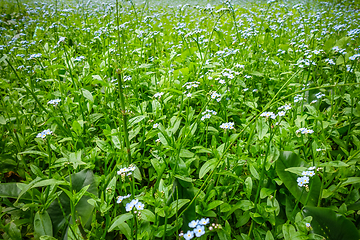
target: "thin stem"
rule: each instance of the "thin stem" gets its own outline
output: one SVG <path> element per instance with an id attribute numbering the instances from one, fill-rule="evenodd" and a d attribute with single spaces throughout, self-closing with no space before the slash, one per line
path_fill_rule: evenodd
<path id="1" fill-rule="evenodd" d="M 118 82 L 118 86 L 119 94 L 120 98 L 121 112 L 123 116 L 123 127 L 125 138 L 126 149 L 127 151 L 128 163 L 130 164 L 132 163 L 130 146 L 128 130 L 127 123 L 127 116 L 125 108 L 125 104 L 124 95 L 122 87 L 122 79 L 121 70 L 119 69 L 117 70 Z"/>

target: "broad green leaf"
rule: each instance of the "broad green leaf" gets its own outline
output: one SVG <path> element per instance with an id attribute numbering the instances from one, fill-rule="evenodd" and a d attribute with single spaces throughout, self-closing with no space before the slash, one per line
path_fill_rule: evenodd
<path id="1" fill-rule="evenodd" d="M 98 113 L 94 113 L 90 115 L 89 118 L 90 123 L 94 124 L 96 121 L 103 117 L 104 114 Z"/>
<path id="2" fill-rule="evenodd" d="M 260 178 L 260 176 L 258 172 L 252 163 L 249 163 L 249 169 L 251 174 L 255 179 L 259 180 Z"/>
<path id="3" fill-rule="evenodd" d="M 57 239 L 51 236 L 45 235 L 47 236 L 42 236 L 38 239 L 41 240 L 57 240 Z"/>
<path id="4" fill-rule="evenodd" d="M 19 155 L 28 154 L 34 154 L 46 157 L 48 157 L 48 154 L 44 152 L 32 150 L 27 150 L 29 151 L 25 151 L 18 153 Z"/>
<path id="5" fill-rule="evenodd" d="M 207 207 L 206 210 L 206 211 L 211 210 L 224 203 L 224 202 L 220 200 L 216 200 L 211 202 L 210 202 Z"/>
<path id="6" fill-rule="evenodd" d="M 115 175 L 111 180 L 107 186 L 105 193 L 105 198 L 107 203 L 110 203 L 113 199 L 115 194 L 116 188 L 116 181 L 117 179 Z"/>
<path id="7" fill-rule="evenodd" d="M 306 163 L 299 158 L 297 154 L 289 151 L 282 151 L 279 158 L 276 162 L 276 172 L 287 188 L 296 199 L 300 198 L 300 202 L 305 205 L 308 195 L 310 195 L 308 199 L 307 205 L 313 206 L 317 205 L 320 193 L 320 187 L 321 183 L 319 177 L 316 175 L 310 178 L 310 182 L 309 186 L 312 188 L 310 192 L 305 191 L 303 188 L 298 186 L 297 181 L 298 175 L 285 170 L 294 167 L 308 167 L 307 163 Z"/>
<path id="8" fill-rule="evenodd" d="M 141 211 L 141 215 L 143 220 L 151 222 L 155 222 L 155 214 L 151 211 L 149 209 L 145 209 Z"/>
<path id="9" fill-rule="evenodd" d="M 266 124 L 266 119 L 264 118 L 259 118 L 256 122 L 256 129 L 258 133 L 258 136 L 259 140 L 262 140 L 267 133 L 269 129 L 269 127 L 267 123 Z"/>
<path id="10" fill-rule="evenodd" d="M 193 153 L 190 151 L 186 149 L 181 149 L 180 151 L 180 155 L 178 156 L 186 158 L 190 158 L 194 157 L 194 153 Z"/>
<path id="11" fill-rule="evenodd" d="M 282 231 L 284 238 L 284 240 L 303 240 L 308 239 L 305 235 L 300 232 L 296 231 L 295 227 L 292 225 L 288 223 L 286 223 L 282 225 Z"/>
<path id="12" fill-rule="evenodd" d="M 11 240 L 21 240 L 23 239 L 22 236 L 21 232 L 17 225 L 12 221 L 9 223 L 10 225 L 8 229 L 7 233 L 9 236 Z"/>
<path id="13" fill-rule="evenodd" d="M 72 126 L 72 128 L 77 135 L 80 136 L 82 132 L 82 127 L 78 121 L 76 120 L 74 120 Z"/>
<path id="14" fill-rule="evenodd" d="M 183 206 L 187 203 L 191 201 L 188 199 L 179 199 L 174 201 L 170 204 L 169 208 L 169 212 L 168 210 L 167 217 L 169 218 L 173 216 L 174 215 L 175 215 L 177 209 L 179 211 L 182 207 Z"/>
<path id="15" fill-rule="evenodd" d="M 249 177 L 247 177 L 244 183 L 245 185 L 245 193 L 248 199 L 250 199 L 252 191 L 253 184 L 252 179 L 249 175 Z"/>
<path id="16" fill-rule="evenodd" d="M 50 236 L 53 236 L 53 232 L 52 223 L 49 215 L 47 211 L 45 211 L 41 213 L 39 211 L 37 212 L 36 213 L 34 219 L 34 233 L 35 239 L 39 239 L 41 235 L 42 236 L 46 235 Z"/>
<path id="17" fill-rule="evenodd" d="M 303 171 L 307 171 L 308 168 L 306 167 L 291 167 L 284 170 L 295 174 L 299 176 L 301 176 Z"/>
<path id="18" fill-rule="evenodd" d="M 62 192 L 59 197 L 62 206 L 62 209 L 60 207 L 57 198 L 49 205 L 48 212 L 52 221 L 54 233 L 55 235 L 58 231 L 66 222 L 64 218 L 62 210 L 63 210 L 66 217 L 70 219 L 72 216 L 71 215 L 70 200 L 68 196 L 65 192 Z M 94 175 L 91 170 L 83 170 L 79 172 L 71 175 L 71 181 L 73 190 L 76 193 L 80 192 L 85 186 L 90 185 L 90 186 L 86 191 L 97 196 L 98 194 L 97 186 L 95 180 Z M 93 213 L 94 206 L 93 206 L 87 202 L 90 198 L 89 196 L 85 195 L 79 200 L 75 208 L 75 211 L 78 215 L 77 219 L 81 220 L 82 225 L 85 225 Z M 65 180 L 70 181 L 68 176 Z M 63 189 L 68 188 L 67 186 Z"/>
<path id="19" fill-rule="evenodd" d="M 39 182 L 38 182 L 31 187 L 32 188 L 47 186 L 51 185 L 55 186 L 53 185 L 67 185 L 69 184 L 65 181 L 53 179 L 47 179 L 43 180 Z"/>
<path id="20" fill-rule="evenodd" d="M 311 223 L 311 226 L 316 234 L 322 235 L 324 237 L 328 240 L 360 240 L 360 235 L 356 227 L 350 220 L 339 214 L 337 214 L 332 210 L 327 208 L 315 207 L 306 206 L 303 210 L 305 216 L 312 216 L 313 219 Z"/>
<path id="21" fill-rule="evenodd" d="M 35 179 L 28 184 L 24 186 L 25 185 L 18 185 L 18 187 L 23 186 L 25 187 L 21 189 L 21 191 L 18 196 L 16 202 L 18 202 L 22 195 L 26 193 L 29 190 L 38 182 L 42 180 L 41 178 L 37 177 Z"/>
<path id="22" fill-rule="evenodd" d="M 28 184 L 22 183 L 0 183 L 0 197 L 9 198 L 18 198 L 23 189 L 25 189 L 26 188 Z M 21 193 L 23 194 L 19 197 L 22 199 L 32 200 L 32 198 L 30 194 L 26 192 L 25 193 Z"/>
<path id="23" fill-rule="evenodd" d="M 116 228 L 123 224 L 124 224 L 124 222 L 132 218 L 133 218 L 133 214 L 131 213 L 126 213 L 116 217 L 112 222 L 111 226 L 109 227 L 108 232 L 110 232 L 114 230 Z"/>
<path id="24" fill-rule="evenodd" d="M 134 125 L 138 123 L 147 117 L 146 115 L 139 115 L 141 116 L 136 116 L 130 119 L 128 123 L 128 127 L 129 129 L 134 126 Z"/>
<path id="25" fill-rule="evenodd" d="M 349 177 L 346 181 L 341 184 L 341 187 L 347 186 L 347 185 L 360 183 L 360 177 Z"/>
<path id="26" fill-rule="evenodd" d="M 274 240 L 274 238 L 271 232 L 268 230 L 266 233 L 265 240 Z"/>
<path id="27" fill-rule="evenodd" d="M 254 208 L 254 203 L 249 200 L 242 200 L 237 204 L 239 204 L 239 208 L 243 210 L 243 211 L 247 211 L 253 208 Z"/>
<path id="28" fill-rule="evenodd" d="M 91 92 L 86 89 L 81 89 L 84 97 L 90 101 L 90 102 L 94 102 L 93 96 Z"/>
<path id="29" fill-rule="evenodd" d="M 216 165 L 217 159 L 214 158 L 214 159 L 209 160 L 203 164 L 203 165 L 200 169 L 199 174 L 199 178 L 202 179 L 209 171 L 214 169 Z"/>
<path id="30" fill-rule="evenodd" d="M 112 148 L 111 148 L 110 144 L 109 144 L 106 142 L 102 140 L 96 140 L 96 143 L 99 148 L 105 152 L 109 152 L 109 153 L 113 152 Z"/>

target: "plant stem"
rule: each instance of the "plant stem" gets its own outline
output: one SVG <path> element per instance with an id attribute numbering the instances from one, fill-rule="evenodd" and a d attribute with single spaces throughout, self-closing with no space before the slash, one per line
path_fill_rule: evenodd
<path id="1" fill-rule="evenodd" d="M 130 146 L 128 130 L 127 123 L 127 115 L 125 109 L 125 104 L 124 95 L 122 87 L 122 78 L 121 74 L 122 74 L 120 69 L 117 69 L 118 85 L 119 94 L 120 98 L 121 111 L 123 118 L 123 129 L 124 131 L 126 148 L 128 160 L 128 164 L 130 164 L 132 163 Z"/>

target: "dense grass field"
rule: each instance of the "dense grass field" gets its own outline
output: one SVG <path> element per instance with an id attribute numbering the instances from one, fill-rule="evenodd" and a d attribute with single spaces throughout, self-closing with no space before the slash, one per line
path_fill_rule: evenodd
<path id="1" fill-rule="evenodd" d="M 345 3 L 310 1 L 279 1 L 233 2 L 228 0 L 197 3 L 113 1 L 109 2 L 52 0 L 45 2 L 26 2 L 19 0 L 0 2 L 0 88 L 1 94 L 0 129 L 0 233 L 3 239 L 78 239 L 169 239 L 270 240 L 274 239 L 297 240 L 309 239 L 360 240 L 360 66 L 360 9 L 349 1 Z"/>

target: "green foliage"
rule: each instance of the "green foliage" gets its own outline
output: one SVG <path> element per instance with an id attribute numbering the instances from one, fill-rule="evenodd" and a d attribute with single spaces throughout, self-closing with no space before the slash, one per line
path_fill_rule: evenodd
<path id="1" fill-rule="evenodd" d="M 360 156 L 359 47 L 359 15 L 354 4 L 311 1 L 261 1 L 257 3 L 232 1 L 197 3 L 118 1 L 107 2 L 61 1 L 44 2 L 2 1 L 0 20 L 0 91 L 1 95 L 0 114 L 0 233 L 2 239 L 134 239 L 257 239 L 359 239 L 360 184 L 359 163 Z"/>

